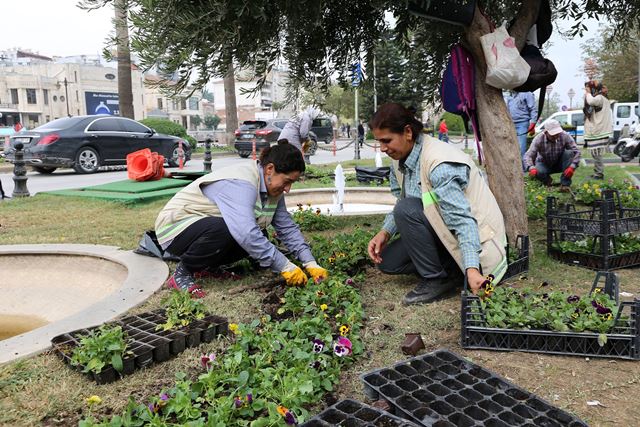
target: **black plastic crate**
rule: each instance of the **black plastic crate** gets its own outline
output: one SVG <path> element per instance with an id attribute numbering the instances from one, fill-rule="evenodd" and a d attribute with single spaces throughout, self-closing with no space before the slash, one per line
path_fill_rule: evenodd
<path id="1" fill-rule="evenodd" d="M 624 233 L 640 231 L 640 209 L 634 209 L 624 208 L 621 204 L 618 192 L 614 190 L 604 190 L 601 200 L 597 201 L 591 209 L 577 211 L 574 205 L 568 204 L 560 208 L 554 197 L 547 197 L 547 251 L 548 255 L 564 263 L 580 266 L 596 270 L 610 270 L 640 265 L 640 251 L 625 253 L 616 253 L 616 237 Z M 564 241 L 574 242 L 588 237 L 594 237 L 594 246 L 589 254 L 570 251 L 563 252 L 554 245 Z"/>
<path id="2" fill-rule="evenodd" d="M 311 427 L 346 426 L 389 427 L 414 427 L 418 425 L 408 420 L 397 417 L 381 409 L 372 407 L 361 402 L 350 399 L 345 399 L 328 408 L 301 425 L 301 427 Z"/>
<path id="3" fill-rule="evenodd" d="M 518 252 L 518 256 L 516 260 L 508 264 L 507 270 L 502 279 L 505 280 L 521 275 L 529 270 L 529 254 L 530 250 L 529 245 L 529 237 L 526 235 L 518 235 L 516 242 L 516 249 Z M 511 248 L 508 244 L 507 249 L 507 259 L 509 259 Z"/>
<path id="4" fill-rule="evenodd" d="M 588 425 L 583 421 L 510 382 L 502 377 L 467 360 L 450 351 L 443 349 L 406 360 L 391 367 L 377 370 L 361 375 L 367 396 L 375 399 L 381 397 L 389 401 L 396 414 L 404 416 L 423 426 L 478 426 L 556 426 L 560 425 L 575 427 Z"/>
<path id="5" fill-rule="evenodd" d="M 486 327 L 485 316 L 480 307 L 479 297 L 463 292 L 461 303 L 461 344 L 463 348 L 533 352 L 567 355 L 616 358 L 640 360 L 640 300 L 620 303 L 614 328 L 607 335 L 607 341 L 604 346 L 600 346 L 598 338 L 600 334 L 593 332 L 564 332 L 541 330 L 502 329 Z M 591 292 L 599 287 L 618 302 L 618 279 L 614 272 L 598 272 L 595 277 Z"/>

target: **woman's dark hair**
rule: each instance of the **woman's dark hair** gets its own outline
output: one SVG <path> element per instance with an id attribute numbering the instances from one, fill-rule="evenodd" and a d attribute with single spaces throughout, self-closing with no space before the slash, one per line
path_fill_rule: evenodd
<path id="1" fill-rule="evenodd" d="M 423 124 L 415 118 L 415 107 L 407 108 L 397 103 L 386 103 L 381 106 L 374 114 L 369 123 L 370 129 L 388 129 L 394 133 L 403 133 L 406 126 L 410 126 L 413 140 L 416 140 L 423 128 Z"/>
<path id="2" fill-rule="evenodd" d="M 260 163 L 264 166 L 270 163 L 273 164 L 277 173 L 289 173 L 295 171 L 302 173 L 305 171 L 305 164 L 304 159 L 300 150 L 292 145 L 290 145 L 286 139 L 280 139 L 277 144 L 264 149 L 260 156 Z"/>

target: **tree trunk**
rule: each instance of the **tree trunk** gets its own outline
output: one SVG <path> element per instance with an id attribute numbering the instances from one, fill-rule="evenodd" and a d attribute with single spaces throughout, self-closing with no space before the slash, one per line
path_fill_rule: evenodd
<path id="1" fill-rule="evenodd" d="M 238 122 L 235 89 L 235 75 L 233 63 L 230 62 L 227 73 L 223 80 L 225 96 L 226 131 L 227 139 L 227 145 L 232 146 L 235 136 L 234 132 L 238 127 Z"/>
<path id="2" fill-rule="evenodd" d="M 128 7 L 127 0 L 114 0 L 115 18 L 115 26 L 117 54 L 118 72 L 118 91 L 120 112 L 120 116 L 134 119 L 134 113 L 132 87 L 131 69 L 131 65 L 127 19 L 127 15 Z"/>
<path id="3" fill-rule="evenodd" d="M 524 180 L 521 163 L 520 151 L 514 126 L 503 98 L 502 91 L 486 84 L 486 63 L 480 41 L 481 36 L 490 32 L 489 25 L 477 7 L 472 24 L 465 32 L 465 40 L 475 60 L 476 79 L 476 105 L 482 138 L 483 156 L 489 184 L 504 217 L 508 240 L 514 245 L 518 234 L 528 235 L 528 223 L 524 193 Z M 526 34 L 537 18 L 540 0 L 524 0 L 512 27 L 511 35 L 516 39 L 516 43 L 519 48 L 523 47 Z"/>

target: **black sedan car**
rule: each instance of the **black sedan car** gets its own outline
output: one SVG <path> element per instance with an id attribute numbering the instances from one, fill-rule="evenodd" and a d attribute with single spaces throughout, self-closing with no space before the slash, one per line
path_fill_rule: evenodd
<path id="1" fill-rule="evenodd" d="M 164 156 L 170 166 L 178 166 L 180 144 L 183 148 L 185 163 L 191 156 L 189 142 L 178 137 L 160 134 L 138 122 L 131 119 L 106 115 L 91 115 L 60 118 L 29 131 L 24 131 L 12 136 L 6 158 L 10 162 L 14 162 L 15 144 L 22 143 L 24 147 L 24 158 L 26 163 L 40 173 L 51 173 L 58 168 L 73 167 L 77 173 L 94 173 L 101 166 L 126 164 L 126 157 L 129 153 L 147 148 Z"/>

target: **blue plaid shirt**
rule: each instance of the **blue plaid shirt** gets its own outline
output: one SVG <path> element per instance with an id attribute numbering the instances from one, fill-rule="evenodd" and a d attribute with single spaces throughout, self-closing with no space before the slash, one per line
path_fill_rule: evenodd
<path id="1" fill-rule="evenodd" d="M 467 186 L 469 181 L 469 167 L 463 164 L 445 162 L 435 167 L 431 173 L 430 178 L 433 190 L 437 197 L 437 202 L 444 222 L 457 238 L 462 255 L 464 269 L 475 267 L 479 268 L 480 263 L 479 256 L 481 248 L 477 223 L 471 214 L 470 206 L 464 194 L 464 190 Z M 399 185 L 392 164 L 390 176 L 390 188 L 392 193 L 396 198 L 413 197 L 422 198 L 422 192 L 420 181 L 420 155 L 422 147 L 422 141 L 418 140 L 405 162 L 400 164 L 400 171 L 403 175 L 403 181 L 404 191 Z M 393 236 L 398 231 L 391 211 L 385 218 L 382 228 Z"/>

